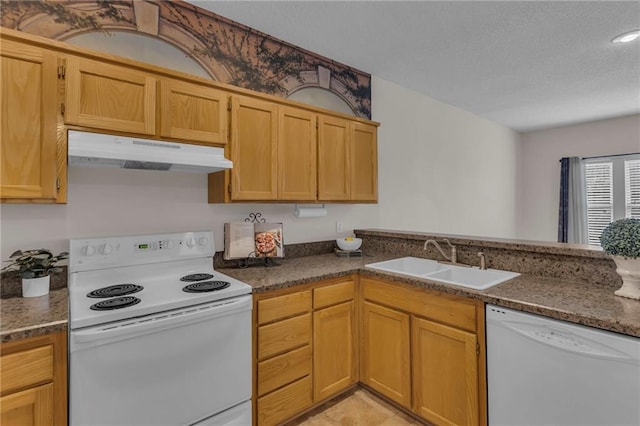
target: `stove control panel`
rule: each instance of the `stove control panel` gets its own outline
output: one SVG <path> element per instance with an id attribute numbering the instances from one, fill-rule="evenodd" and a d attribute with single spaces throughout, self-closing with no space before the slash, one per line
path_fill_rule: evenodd
<path id="1" fill-rule="evenodd" d="M 71 272 L 99 269 L 110 267 L 135 265 L 207 257 L 212 257 L 215 252 L 213 241 L 213 233 L 209 231 L 180 233 L 82 239 L 70 240 L 70 250 L 69 267 Z"/>

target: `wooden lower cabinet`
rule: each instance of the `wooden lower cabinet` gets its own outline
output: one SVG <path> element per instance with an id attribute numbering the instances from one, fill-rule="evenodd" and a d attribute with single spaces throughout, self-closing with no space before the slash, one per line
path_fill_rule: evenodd
<path id="1" fill-rule="evenodd" d="M 312 388 L 312 380 L 310 376 L 306 376 L 301 379 L 293 383 L 266 395 L 258 399 L 257 414 L 257 424 L 261 426 L 271 426 L 279 424 L 283 421 L 293 417 L 312 405 L 313 401 Z"/>
<path id="2" fill-rule="evenodd" d="M 319 401 L 327 398 L 351 386 L 357 381 L 354 336 L 354 330 L 356 326 L 355 317 L 355 304 L 353 300 L 348 302 L 319 310 L 314 312 L 313 330 L 314 350 L 314 400 Z"/>
<path id="3" fill-rule="evenodd" d="M 380 279 L 352 276 L 321 281 L 255 295 L 255 356 L 254 399 L 256 410 L 254 418 L 257 426 L 281 424 L 328 400 L 360 382 L 395 404 L 435 425 L 486 426 L 486 397 L 484 333 L 484 310 L 482 302 Z"/>
<path id="4" fill-rule="evenodd" d="M 482 302 L 377 279 L 361 277 L 362 313 L 361 381 L 375 391 L 406 408 L 434 425 L 486 425 L 486 399 L 484 341 L 484 310 Z"/>
<path id="5" fill-rule="evenodd" d="M 53 420 L 53 387 L 52 383 L 32 388 L 0 398 L 0 424 L 7 425 L 45 425 L 52 424 Z"/>
<path id="6" fill-rule="evenodd" d="M 0 363 L 0 424 L 25 426 L 34 425 L 50 425 L 61 426 L 67 424 L 67 358 L 66 331 L 12 342 L 3 343 L 0 347 L 1 354 Z"/>
<path id="7" fill-rule="evenodd" d="M 363 319 L 363 344 L 361 362 L 361 379 L 363 383 L 404 407 L 411 408 L 410 357 L 410 323 L 408 314 L 381 306 L 373 303 L 364 302 L 362 311 Z"/>
<path id="8" fill-rule="evenodd" d="M 358 357 L 356 306 L 356 276 L 342 278 L 301 285 L 294 288 L 259 294 L 254 297 L 255 335 L 254 333 L 256 367 L 254 380 L 255 422 L 258 426 L 269 426 L 278 424 L 297 416 L 313 406 L 358 383 L 357 361 Z"/>
<path id="9" fill-rule="evenodd" d="M 413 389 L 413 410 L 422 417 L 436 425 L 477 425 L 479 421 L 478 414 L 478 396 L 477 339 L 475 334 L 460 330 L 418 317 L 413 317 L 411 325 L 412 329 Z"/>

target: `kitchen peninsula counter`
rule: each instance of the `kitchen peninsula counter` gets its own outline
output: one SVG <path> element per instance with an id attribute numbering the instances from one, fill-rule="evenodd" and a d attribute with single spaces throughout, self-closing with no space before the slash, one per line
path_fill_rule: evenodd
<path id="1" fill-rule="evenodd" d="M 347 275 L 353 273 L 360 273 L 364 276 L 375 277 L 449 294 L 476 299 L 501 306 L 633 336 L 640 337 L 640 301 L 615 296 L 611 287 L 602 285 L 597 285 L 557 278 L 523 275 L 483 291 L 473 290 L 423 279 L 412 278 L 402 275 L 365 269 L 366 264 L 402 257 L 402 255 L 387 253 L 381 253 L 361 258 L 340 258 L 333 254 L 318 255 L 291 259 L 279 260 L 280 266 L 273 267 L 223 268 L 219 271 L 252 285 L 254 294 Z"/>

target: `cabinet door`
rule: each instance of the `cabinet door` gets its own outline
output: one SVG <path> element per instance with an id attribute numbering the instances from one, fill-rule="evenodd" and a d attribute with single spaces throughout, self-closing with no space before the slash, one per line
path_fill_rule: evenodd
<path id="1" fill-rule="evenodd" d="M 406 407 L 411 409 L 410 376 L 409 316 L 410 315 L 367 302 L 363 303 L 363 334 L 361 356 L 361 378 L 362 382 L 394 401 Z"/>
<path id="2" fill-rule="evenodd" d="M 377 127 L 362 123 L 352 123 L 351 127 L 350 166 L 350 178 L 351 182 L 350 189 L 350 199 L 356 201 L 377 201 Z"/>
<path id="3" fill-rule="evenodd" d="M 53 384 L 47 384 L 32 388 L 0 398 L 0 424 L 7 425 L 33 426 L 40 425 L 53 425 Z"/>
<path id="4" fill-rule="evenodd" d="M 320 115 L 318 119 L 318 201 L 337 201 L 348 200 L 350 196 L 350 181 L 351 177 L 350 164 L 350 124 L 347 120 Z"/>
<path id="5" fill-rule="evenodd" d="M 208 143 L 213 144 L 227 144 L 227 104 L 228 94 L 206 86 L 170 79 L 162 79 L 161 84 L 161 136 Z"/>
<path id="6" fill-rule="evenodd" d="M 156 78 L 146 73 L 136 71 L 125 67 L 117 66 L 79 58 L 69 58 L 67 62 L 66 79 L 66 104 L 65 123 L 102 129 L 149 135 L 154 135 L 156 131 Z"/>
<path id="7" fill-rule="evenodd" d="M 479 424 L 478 399 L 478 377 L 476 335 L 437 323 L 414 317 L 412 321 L 412 344 L 414 403 L 413 410 L 430 422 L 440 425 L 475 425 Z"/>
<path id="8" fill-rule="evenodd" d="M 231 159 L 233 163 L 233 169 L 231 169 L 231 200 L 277 200 L 277 132 L 278 118 L 276 105 L 246 97 L 232 97 L 232 112 Z"/>
<path id="9" fill-rule="evenodd" d="M 314 340 L 314 402 L 325 399 L 357 382 L 354 336 L 355 322 L 355 301 L 345 303 L 314 312 L 313 336 Z"/>
<path id="10" fill-rule="evenodd" d="M 57 89 L 56 58 L 50 53 L 38 48 L 2 39 L 1 49 L 0 90 L 2 94 L 0 139 L 1 151 L 0 163 L 1 175 L 0 196 L 3 200 L 14 199 L 45 199 L 54 202 L 57 195 L 56 183 L 57 175 L 57 136 L 56 129 Z"/>
<path id="11" fill-rule="evenodd" d="M 279 107 L 278 159 L 278 200 L 315 201 L 317 189 L 316 181 L 316 115 L 306 111 L 288 107 Z"/>

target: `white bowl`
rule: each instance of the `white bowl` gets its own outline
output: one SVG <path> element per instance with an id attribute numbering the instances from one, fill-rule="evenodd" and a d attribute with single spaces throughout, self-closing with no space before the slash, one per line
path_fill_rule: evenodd
<path id="1" fill-rule="evenodd" d="M 335 241 L 340 249 L 346 251 L 351 251 L 358 250 L 360 247 L 362 243 L 362 239 L 360 238 L 352 238 L 349 240 L 344 239 L 346 238 L 340 238 Z"/>

